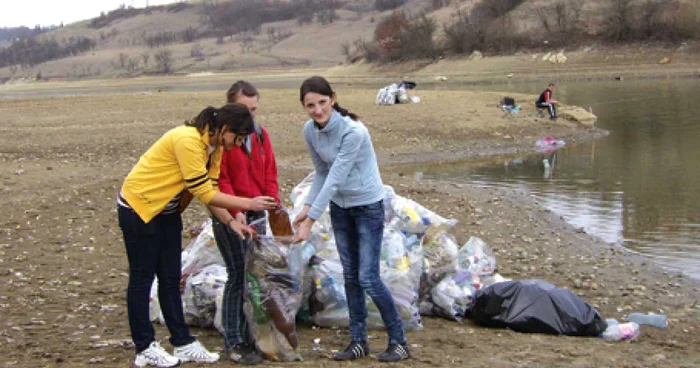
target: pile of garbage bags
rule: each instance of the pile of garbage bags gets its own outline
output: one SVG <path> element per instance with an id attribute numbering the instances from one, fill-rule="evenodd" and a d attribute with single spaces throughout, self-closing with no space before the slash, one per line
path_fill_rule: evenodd
<path id="1" fill-rule="evenodd" d="M 393 83 L 380 89 L 375 99 L 375 104 L 380 105 L 392 105 L 402 103 L 420 103 L 420 98 L 416 96 L 409 96 L 408 91 L 413 89 L 417 86 L 415 82 L 407 81 L 402 81 L 397 83 Z"/>
<path id="2" fill-rule="evenodd" d="M 491 285 L 510 285 L 496 271 L 496 260 L 486 243 L 477 237 L 472 237 L 460 247 L 451 231 L 458 221 L 443 217 L 412 200 L 398 195 L 391 186 L 385 186 L 385 223 L 380 261 L 381 277 L 393 296 L 406 330 L 423 330 L 421 316 L 437 316 L 458 321 L 468 316 L 484 321 L 483 314 L 470 313 L 485 295 L 497 295 Z M 348 327 L 349 319 L 341 262 L 336 247 L 329 212 L 327 208 L 312 227 L 310 240 L 290 246 L 283 237 L 261 236 L 251 241 L 246 260 L 246 287 L 244 311 L 259 350 L 269 359 L 284 361 L 300 360 L 295 321 L 307 321 L 322 327 Z M 221 304 L 226 276 L 225 265 L 216 245 L 210 219 L 202 225 L 202 231 L 182 253 L 182 278 L 181 285 L 186 321 L 193 326 L 214 327 L 223 332 L 221 322 Z M 294 218 L 302 209 L 314 177 L 313 172 L 294 188 L 290 196 L 293 207 L 288 210 L 289 218 Z M 384 329 L 379 311 L 371 299 L 367 297 L 368 316 L 367 327 L 371 329 Z M 158 303 L 156 280 L 151 293 L 151 320 L 163 322 Z M 270 219 L 277 228 L 280 224 L 280 219 Z M 586 318 L 594 315 L 586 311 Z M 288 222 L 286 215 L 281 222 Z M 493 308 L 495 302 L 487 302 Z"/>

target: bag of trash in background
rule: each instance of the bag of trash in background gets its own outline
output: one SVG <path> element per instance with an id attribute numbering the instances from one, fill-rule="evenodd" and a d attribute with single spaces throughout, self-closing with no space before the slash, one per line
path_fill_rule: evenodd
<path id="1" fill-rule="evenodd" d="M 375 104 L 380 105 L 394 105 L 397 100 L 398 86 L 399 85 L 395 83 L 384 87 L 379 90 L 377 95 L 375 99 Z"/>
<path id="2" fill-rule="evenodd" d="M 418 308 L 418 286 L 422 272 L 423 259 L 422 248 L 417 237 L 413 236 L 409 238 L 387 225 L 384 230 L 381 254 L 380 276 L 392 295 L 406 330 L 423 330 L 422 322 Z M 310 302 L 312 321 L 317 325 L 323 327 L 347 327 L 349 323 L 349 315 L 344 285 L 343 269 L 337 252 L 326 251 L 317 252 L 317 256 L 325 253 L 326 258 L 321 258 L 319 263 L 311 266 L 310 271 L 313 278 L 314 286 Z M 385 327 L 378 310 L 370 297 L 366 296 L 368 313 L 367 322 L 367 329 L 381 329 Z"/>
<path id="3" fill-rule="evenodd" d="M 489 327 L 509 328 L 515 331 L 531 333 L 560 334 L 574 336 L 598 336 L 606 330 L 607 326 L 606 321 L 596 309 L 569 290 L 557 287 L 545 281 L 534 279 L 530 280 L 509 281 L 497 283 L 476 292 L 473 305 L 466 316 L 477 324 Z"/>
<path id="4" fill-rule="evenodd" d="M 406 103 L 411 102 L 406 88 L 402 85 L 400 85 L 397 90 L 396 97 L 398 103 Z"/>
<path id="5" fill-rule="evenodd" d="M 323 327 L 347 327 L 349 324 L 349 314 L 342 272 L 342 266 L 338 257 L 334 258 L 326 258 L 316 265 L 311 266 L 310 272 L 313 282 L 313 287 L 309 303 L 311 314 L 311 319 L 314 324 Z"/>
<path id="6" fill-rule="evenodd" d="M 386 193 L 385 196 L 385 210 L 388 209 L 385 217 L 391 226 L 400 231 L 420 235 L 424 234 L 430 227 L 438 227 L 445 231 L 456 225 L 458 221 L 454 219 L 446 219 L 412 200 L 398 195 L 389 186 L 385 186 Z M 387 201 L 391 205 L 387 209 Z"/>
<path id="7" fill-rule="evenodd" d="M 402 320 L 405 330 L 423 330 L 422 320 L 418 306 L 418 289 L 424 269 L 424 250 L 417 236 L 412 234 L 407 236 L 390 226 L 385 226 L 381 255 L 381 278 L 391 293 Z M 377 309 L 375 316 L 380 328 L 384 327 L 381 317 Z M 374 302 L 369 305 L 374 306 Z"/>
<path id="8" fill-rule="evenodd" d="M 493 283 L 493 279 L 496 267 L 496 260 L 487 245 L 482 239 L 472 236 L 460 249 L 458 255 L 458 264 L 460 269 L 466 270 L 470 271 L 472 283 L 475 290 L 478 290 Z"/>
<path id="9" fill-rule="evenodd" d="M 186 279 L 183 295 L 184 313 L 186 323 L 191 326 L 195 326 L 207 328 L 214 326 L 215 317 L 217 310 L 216 298 L 219 292 L 223 293 L 224 286 L 227 279 L 227 272 L 224 266 L 213 264 L 205 268 L 196 274 L 191 276 Z"/>
<path id="10" fill-rule="evenodd" d="M 297 361 L 302 359 L 298 351 L 298 342 L 295 325 L 296 314 L 301 304 L 302 292 L 301 294 L 304 267 L 302 259 L 302 248 L 301 244 L 286 246 L 279 243 L 273 237 L 266 236 L 253 239 L 249 246 L 246 258 L 246 295 L 244 303 L 244 312 L 249 323 L 251 332 L 256 342 L 258 349 L 269 359 L 277 361 Z"/>
<path id="11" fill-rule="evenodd" d="M 191 281 L 189 279 L 211 265 L 216 265 L 224 267 L 225 263 L 216 244 L 216 241 L 214 237 L 211 218 L 207 218 L 200 227 L 201 230 L 195 239 L 188 244 L 183 250 L 181 256 L 182 268 L 182 274 L 180 282 L 181 293 L 185 290 L 187 283 Z M 151 291 L 151 295 L 149 301 L 150 316 L 151 320 L 164 324 L 164 320 L 161 312 L 157 294 L 158 280 L 155 278 Z M 187 296 L 183 296 L 183 303 L 184 307 L 188 303 Z M 226 274 L 224 271 L 223 275 L 225 283 Z M 194 302 L 189 301 L 190 305 Z M 193 293 L 188 296 L 193 296 Z"/>
<path id="12" fill-rule="evenodd" d="M 436 285 L 430 289 L 430 294 L 421 303 L 421 310 L 430 314 L 454 320 L 460 320 L 472 305 L 474 295 L 477 290 L 498 282 L 510 281 L 495 273 L 496 261 L 486 243 L 478 237 L 471 237 L 460 249 L 457 256 L 457 270 L 441 279 L 440 274 L 434 276 L 430 279 L 423 281 L 427 284 L 429 280 L 440 280 Z"/>
<path id="13" fill-rule="evenodd" d="M 421 315 L 434 316 L 432 315 L 440 316 L 445 318 L 454 319 L 451 306 L 436 307 L 435 302 L 432 298 L 433 290 L 447 277 L 457 271 L 458 265 L 457 257 L 459 249 L 455 238 L 443 227 L 437 227 L 430 230 L 422 239 L 422 246 L 424 254 L 424 266 L 419 285 L 419 307 Z"/>
<path id="14" fill-rule="evenodd" d="M 213 231 L 211 218 L 207 218 L 202 226 L 202 230 L 195 240 L 190 243 L 182 252 L 182 275 L 181 288 L 184 286 L 184 282 L 190 275 L 194 275 L 210 265 L 216 264 L 221 266 L 225 265 L 223 258 L 217 246 Z"/>

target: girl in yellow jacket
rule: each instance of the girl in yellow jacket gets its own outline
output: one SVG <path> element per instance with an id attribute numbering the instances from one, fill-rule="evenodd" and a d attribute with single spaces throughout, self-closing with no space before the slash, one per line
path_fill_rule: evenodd
<path id="1" fill-rule="evenodd" d="M 136 353 L 135 366 L 173 367 L 182 362 L 216 362 L 219 358 L 218 354 L 207 351 L 191 334 L 184 318 L 179 287 L 181 272 L 182 221 L 180 213 L 184 203 L 193 196 L 219 214 L 228 214 L 230 227 L 242 237 L 252 231 L 235 220 L 225 209 L 239 209 L 261 211 L 274 208 L 277 202 L 271 197 L 241 198 L 218 192 L 218 181 L 222 151 L 242 144 L 246 136 L 253 132 L 253 120 L 247 107 L 241 104 L 228 104 L 218 109 L 211 107 L 204 109 L 195 119 L 165 133 L 140 159 L 125 179 L 118 198 L 119 223 L 122 230 L 129 264 L 129 282 L 127 291 L 128 317 Z M 172 355 L 165 351 L 155 339 L 155 332 L 149 317 L 149 299 L 151 287 L 156 274 L 159 280 L 158 297 L 166 324 L 171 334 L 170 342 L 175 348 Z"/>

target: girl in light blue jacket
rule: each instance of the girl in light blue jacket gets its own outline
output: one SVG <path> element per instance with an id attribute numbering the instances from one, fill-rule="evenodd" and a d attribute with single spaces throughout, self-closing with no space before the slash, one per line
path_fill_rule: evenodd
<path id="1" fill-rule="evenodd" d="M 369 355 L 366 325 L 367 314 L 365 292 L 370 296 L 378 308 L 389 335 L 388 348 L 378 356 L 379 361 L 394 362 L 410 358 L 402 322 L 392 296 L 380 277 L 380 255 L 384 224 L 384 212 L 383 199 L 385 194 L 369 132 L 356 115 L 339 106 L 329 83 L 323 77 L 315 76 L 304 81 L 300 89 L 300 98 L 302 105 L 311 118 L 304 126 L 303 132 L 315 169 L 315 175 L 312 186 L 302 211 L 292 223 L 297 229 L 294 241 L 309 240 L 312 225 L 329 205 L 332 225 L 343 269 L 346 295 L 349 309 L 351 341 L 345 350 L 334 355 L 335 360 L 352 360 Z"/>

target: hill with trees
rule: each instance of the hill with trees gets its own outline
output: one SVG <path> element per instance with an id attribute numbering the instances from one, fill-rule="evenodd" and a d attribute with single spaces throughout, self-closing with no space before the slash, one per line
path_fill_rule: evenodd
<path id="1" fill-rule="evenodd" d="M 696 40 L 700 34 L 700 3 L 694 0 L 350 0 L 200 0 L 137 9 L 124 6 L 91 19 L 38 32 L 29 29 L 0 33 L 7 40 L 0 50 L 0 77 L 4 80 L 19 78 L 96 78 L 134 76 L 149 74 L 189 73 L 263 68 L 267 69 L 325 67 L 362 60 L 378 64 L 416 60 L 424 64 L 443 58 L 465 58 L 471 55 L 502 55 L 542 51 L 575 50 L 593 44 L 609 47 L 633 44 L 688 45 L 697 49 Z"/>

